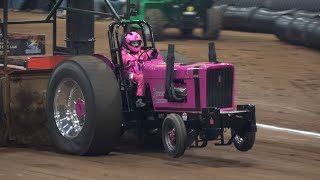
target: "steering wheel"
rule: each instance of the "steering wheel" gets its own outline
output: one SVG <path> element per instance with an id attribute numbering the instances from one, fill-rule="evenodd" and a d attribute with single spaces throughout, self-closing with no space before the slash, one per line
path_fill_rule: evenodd
<path id="1" fill-rule="evenodd" d="M 140 62 L 144 61 L 141 59 L 140 59 L 143 54 L 146 54 L 148 58 L 146 59 L 149 61 L 153 59 L 156 59 L 158 57 L 158 53 L 156 48 L 149 48 L 147 49 L 139 55 L 138 60 Z M 148 53 L 150 51 L 152 50 L 154 52 L 151 53 L 152 57 L 149 56 Z M 156 52 L 155 53 L 155 54 L 152 53 Z"/>

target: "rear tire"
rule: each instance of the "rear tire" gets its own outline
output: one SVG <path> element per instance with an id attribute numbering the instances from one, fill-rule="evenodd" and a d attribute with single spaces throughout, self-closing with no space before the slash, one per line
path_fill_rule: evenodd
<path id="1" fill-rule="evenodd" d="M 162 127 L 162 139 L 165 150 L 168 154 L 170 156 L 174 158 L 175 158 L 179 157 L 183 155 L 188 144 L 187 139 L 187 134 L 185 125 L 182 119 L 178 114 L 172 113 L 167 115 L 167 116 L 164 120 Z"/>
<path id="2" fill-rule="evenodd" d="M 223 15 L 223 6 L 214 6 L 207 10 L 205 24 L 204 22 L 203 34 L 203 38 L 207 40 L 216 40 L 218 39 L 220 35 L 220 31 L 222 27 Z"/>
<path id="3" fill-rule="evenodd" d="M 54 70 L 49 81 L 47 96 L 47 125 L 52 144 L 57 151 L 77 155 L 104 155 L 112 151 L 118 142 L 120 133 L 122 110 L 121 96 L 116 78 L 111 68 L 102 61 L 92 56 L 76 56 L 61 62 Z"/>
<path id="4" fill-rule="evenodd" d="M 148 9 L 146 12 L 145 18 L 146 20 L 151 26 L 153 33 L 154 39 L 157 40 L 163 40 L 164 26 L 164 22 L 163 18 L 164 18 L 162 11 L 158 9 Z"/>

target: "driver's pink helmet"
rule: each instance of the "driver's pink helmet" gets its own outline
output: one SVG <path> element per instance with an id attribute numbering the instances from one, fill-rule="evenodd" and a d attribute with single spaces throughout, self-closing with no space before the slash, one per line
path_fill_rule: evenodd
<path id="1" fill-rule="evenodd" d="M 134 32 L 131 32 L 127 34 L 125 38 L 126 47 L 131 51 L 136 53 L 140 51 L 141 49 L 141 45 L 142 39 L 140 35 L 138 33 Z M 138 45 L 137 43 L 133 44 L 134 42 L 138 42 Z"/>

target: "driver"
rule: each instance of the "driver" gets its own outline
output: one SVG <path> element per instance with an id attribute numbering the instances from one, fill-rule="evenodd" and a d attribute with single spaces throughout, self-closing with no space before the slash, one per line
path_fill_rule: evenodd
<path id="1" fill-rule="evenodd" d="M 136 97 L 137 95 L 136 107 L 143 107 L 147 104 L 143 101 L 143 98 L 145 94 L 145 83 L 143 75 L 141 70 L 143 61 L 149 60 L 151 58 L 156 59 L 154 58 L 162 59 L 162 55 L 159 55 L 159 50 L 154 50 L 150 51 L 147 50 L 145 51 L 141 49 L 142 39 L 140 35 L 135 32 L 131 32 L 126 35 L 124 47 L 121 52 L 124 66 L 124 72 L 128 75 L 129 79 L 137 83 L 137 88 Z"/>

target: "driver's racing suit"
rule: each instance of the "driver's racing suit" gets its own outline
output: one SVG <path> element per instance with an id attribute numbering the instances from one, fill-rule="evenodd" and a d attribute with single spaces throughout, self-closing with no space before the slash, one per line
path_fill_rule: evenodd
<path id="1" fill-rule="evenodd" d="M 145 61 L 152 57 L 152 51 L 145 52 L 142 50 L 138 53 L 131 53 L 126 49 L 125 48 L 121 50 L 124 68 L 125 75 L 126 74 L 129 78 L 129 79 L 137 83 L 137 89 L 136 96 L 143 97 L 145 94 L 145 83 L 142 71 L 142 65 L 139 61 Z M 158 60 L 160 57 L 162 60 L 162 56 L 159 54 L 159 50 L 157 50 L 158 58 L 157 56 Z M 138 59 L 139 57 L 140 55 L 140 59 Z"/>

